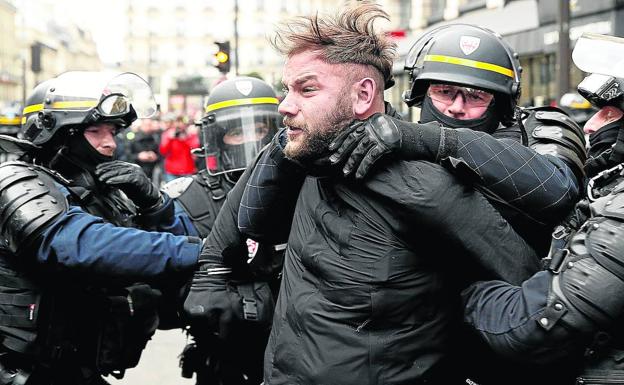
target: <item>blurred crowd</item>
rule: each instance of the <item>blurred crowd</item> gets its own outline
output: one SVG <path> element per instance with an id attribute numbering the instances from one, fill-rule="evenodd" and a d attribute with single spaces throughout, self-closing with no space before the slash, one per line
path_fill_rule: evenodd
<path id="1" fill-rule="evenodd" d="M 188 116 L 171 113 L 166 113 L 151 119 L 141 119 L 134 122 L 130 129 L 120 133 L 116 137 L 117 145 L 116 158 L 139 165 L 152 180 L 156 186 L 160 186 L 167 182 L 179 177 L 192 175 L 206 166 L 200 153 L 191 151 L 201 147 L 201 141 L 198 128 Z"/>

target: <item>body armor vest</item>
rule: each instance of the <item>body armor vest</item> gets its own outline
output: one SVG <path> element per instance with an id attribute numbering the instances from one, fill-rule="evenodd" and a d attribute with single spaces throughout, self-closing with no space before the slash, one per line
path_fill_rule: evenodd
<path id="1" fill-rule="evenodd" d="M 233 188 L 232 184 L 226 181 L 222 177 L 209 175 L 204 169 L 201 172 L 191 177 L 192 181 L 185 190 L 180 193 L 180 195 L 175 198 L 183 207 L 198 231 L 200 237 L 205 238 L 210 233 L 219 211 L 223 205 L 227 193 Z"/>
<path id="2" fill-rule="evenodd" d="M 147 341 L 155 331 L 158 321 L 157 313 L 159 293 L 146 284 L 134 284 L 130 286 L 113 282 L 104 287 L 92 284 L 90 278 L 83 279 L 74 275 L 65 280 L 65 273 L 59 271 L 49 274 L 57 266 L 39 266 L 32 254 L 37 250 L 14 251 L 5 244 L 0 244 L 0 334 L 3 350 L 20 354 L 23 360 L 51 370 L 61 362 L 75 366 L 89 368 L 100 374 L 122 377 L 126 368 L 135 366 Z M 26 172 L 34 173 L 35 182 L 53 191 L 54 200 L 66 202 L 49 176 L 53 176 L 55 182 L 64 186 L 70 193 L 68 199 L 88 212 L 118 226 L 132 226 L 135 213 L 134 205 L 118 190 L 98 186 L 90 174 L 71 165 L 63 169 L 68 180 L 52 170 L 19 162 Z M 7 204 L 0 199 L 0 212 L 7 211 Z M 7 190 L 0 181 L 0 194 L 6 194 Z M 0 169 L 0 179 L 11 180 L 3 177 Z M 34 237 L 27 237 L 33 242 Z"/>

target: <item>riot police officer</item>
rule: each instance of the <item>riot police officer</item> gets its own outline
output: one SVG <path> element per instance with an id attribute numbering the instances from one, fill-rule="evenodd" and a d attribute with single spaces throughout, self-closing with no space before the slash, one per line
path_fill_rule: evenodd
<path id="1" fill-rule="evenodd" d="M 164 191 L 175 200 L 178 211 L 187 215 L 200 237 L 206 237 L 210 233 L 226 197 L 248 165 L 252 163 L 260 151 L 274 136 L 281 122 L 281 117 L 277 111 L 278 100 L 271 86 L 261 80 L 250 77 L 238 77 L 223 82 L 214 88 L 207 99 L 206 114 L 201 121 L 201 127 L 206 167 L 192 177 L 179 178 L 165 185 Z M 242 318 L 228 321 L 228 333 L 213 334 L 217 332 L 204 323 L 201 314 L 191 317 L 189 332 L 195 340 L 187 346 L 181 356 L 182 375 L 190 377 L 193 372 L 197 372 L 197 384 L 259 384 L 262 380 L 262 364 L 264 348 L 268 337 L 272 307 L 271 289 L 275 290 L 276 274 L 281 268 L 282 246 L 261 245 L 251 239 L 240 239 L 239 247 L 228 251 L 226 261 L 233 271 L 228 283 L 232 307 L 242 310 Z M 192 314 L 198 311 L 198 305 L 191 302 L 185 304 Z"/>
<path id="2" fill-rule="evenodd" d="M 521 90 L 520 74 L 522 70 L 516 55 L 508 44 L 497 34 L 484 28 L 462 24 L 449 24 L 426 33 L 415 42 L 406 58 L 405 67 L 410 76 L 410 87 L 404 94 L 404 101 L 409 106 L 421 107 L 420 125 L 378 116 L 368 119 L 366 123 L 356 122 L 329 147 L 336 152 L 330 159 L 335 163 L 344 163 L 344 174 L 356 173 L 356 177 L 363 177 L 378 159 L 390 152 L 403 159 L 419 159 L 442 163 L 485 193 L 520 234 L 542 255 L 547 254 L 552 226 L 566 214 L 576 201 L 583 176 L 583 163 L 586 158 L 584 136 L 581 129 L 564 112 L 548 107 L 521 109 L 517 105 Z M 383 131 L 384 127 L 395 128 Z"/>
<path id="3" fill-rule="evenodd" d="M 106 384 L 101 375 L 123 376 L 125 369 L 136 365 L 142 350 L 158 325 L 158 310 L 161 291 L 170 286 L 170 282 L 185 282 L 197 263 L 202 244 L 199 238 L 140 230 L 134 227 L 157 228 L 163 217 L 167 219 L 168 231 L 184 235 L 184 226 L 173 214 L 173 202 L 147 182 L 137 183 L 141 174 L 131 173 L 131 179 L 101 166 L 111 162 L 115 147 L 114 134 L 140 117 L 147 117 L 155 112 L 155 103 L 148 83 L 133 73 L 67 72 L 38 85 L 28 99 L 23 111 L 22 140 L 4 136 L 0 148 L 10 148 L 20 156 L 20 160 L 0 164 L 0 211 L 2 215 L 0 254 L 0 305 L 3 315 L 0 320 L 0 382 L 4 384 Z"/>
<path id="4" fill-rule="evenodd" d="M 590 136 L 590 158 L 586 165 L 588 180 L 586 197 L 580 201 L 564 226 L 555 234 L 547 268 L 528 279 L 519 287 L 503 282 L 481 282 L 471 285 L 463 294 L 466 305 L 464 318 L 495 351 L 519 361 L 538 361 L 550 365 L 546 372 L 551 372 L 557 359 L 566 369 L 555 373 L 560 381 L 548 383 L 572 383 L 576 377 L 576 384 L 604 384 L 621 382 L 624 375 L 621 364 L 621 359 L 624 348 L 620 323 L 622 318 L 624 281 L 623 263 L 624 255 L 622 216 L 622 175 L 624 156 L 623 138 L 624 134 L 624 96 L 620 65 L 624 57 L 624 39 L 585 33 L 577 42 L 573 54 L 573 60 L 580 69 L 591 74 L 578 85 L 578 92 L 601 110 L 586 123 L 585 130 Z M 492 318 L 490 314 L 501 314 L 497 319 Z"/>

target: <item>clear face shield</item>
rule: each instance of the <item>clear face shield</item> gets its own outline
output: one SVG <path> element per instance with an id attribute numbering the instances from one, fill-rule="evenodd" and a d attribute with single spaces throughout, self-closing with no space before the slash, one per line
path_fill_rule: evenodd
<path id="1" fill-rule="evenodd" d="M 600 108 L 611 105 L 624 111 L 624 39 L 615 37 L 589 33 L 584 33 L 577 41 L 572 54 L 573 61 L 578 68 L 585 72 L 591 73 L 577 87 L 579 94 L 596 106 Z"/>
<path id="2" fill-rule="evenodd" d="M 230 172 L 244 170 L 255 158 L 261 149 L 273 138 L 281 124 L 283 118 L 277 111 L 277 105 L 257 105 L 241 106 L 215 111 L 206 116 L 202 121 L 202 132 L 206 154 L 206 164 L 208 172 L 212 175 L 217 175 Z"/>
<path id="3" fill-rule="evenodd" d="M 92 72 L 73 71 L 65 73 L 58 76 L 55 83 L 55 87 L 48 89 L 45 99 L 50 101 L 48 108 L 57 111 L 71 111 L 80 115 L 84 114 L 84 121 L 71 123 L 90 124 L 105 121 L 111 121 L 125 127 L 137 118 L 148 118 L 154 115 L 156 111 L 156 104 L 151 89 L 146 81 L 137 75 L 132 73 Z"/>

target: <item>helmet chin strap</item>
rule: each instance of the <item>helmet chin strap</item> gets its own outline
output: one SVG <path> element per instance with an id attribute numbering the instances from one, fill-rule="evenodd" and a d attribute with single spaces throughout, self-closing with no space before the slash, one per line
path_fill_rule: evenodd
<path id="1" fill-rule="evenodd" d="M 439 122 L 444 126 L 450 128 L 468 128 L 476 131 L 480 131 L 492 134 L 498 127 L 500 122 L 496 113 L 494 99 L 481 117 L 474 119 L 457 119 L 446 115 L 435 107 L 430 97 L 426 95 L 423 101 L 421 112 L 420 123 L 427 123 L 435 121 Z"/>

